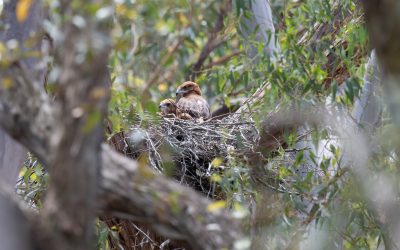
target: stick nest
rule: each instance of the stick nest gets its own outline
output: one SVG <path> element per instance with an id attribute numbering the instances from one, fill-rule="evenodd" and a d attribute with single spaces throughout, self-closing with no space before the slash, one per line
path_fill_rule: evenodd
<path id="1" fill-rule="evenodd" d="M 149 166 L 159 172 L 170 174 L 180 182 L 188 185 L 205 193 L 209 193 L 211 189 L 209 182 L 209 177 L 217 172 L 219 173 L 227 167 L 225 164 L 230 155 L 240 155 L 245 152 L 251 152 L 258 145 L 259 137 L 259 133 L 252 119 L 243 115 L 232 114 L 220 120 L 210 120 L 203 122 L 199 122 L 191 120 L 183 120 L 175 118 L 153 118 L 139 119 L 124 136 L 124 141 L 125 147 L 123 151 L 128 156 L 135 159 L 146 159 Z M 149 125 L 142 125 L 145 123 Z"/>

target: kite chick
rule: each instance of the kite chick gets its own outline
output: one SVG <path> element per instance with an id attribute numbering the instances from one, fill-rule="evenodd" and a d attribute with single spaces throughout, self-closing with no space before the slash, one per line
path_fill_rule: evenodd
<path id="1" fill-rule="evenodd" d="M 168 118 L 173 118 L 177 116 L 177 108 L 175 100 L 171 99 L 166 99 L 162 101 L 161 101 L 159 106 L 159 110 L 162 116 Z"/>

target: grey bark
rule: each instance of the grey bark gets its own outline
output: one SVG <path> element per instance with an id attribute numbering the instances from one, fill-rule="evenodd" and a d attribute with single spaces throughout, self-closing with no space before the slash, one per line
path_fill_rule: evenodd
<path id="1" fill-rule="evenodd" d="M 376 56 L 375 50 L 373 50 L 366 66 L 366 72 L 364 78 L 364 84 L 361 93 L 360 97 L 356 100 L 354 109 L 352 115 L 358 125 L 362 126 L 368 134 L 371 134 L 376 127 L 380 124 L 383 107 L 383 101 L 382 99 L 383 95 L 382 91 L 380 70 Z"/>
<path id="2" fill-rule="evenodd" d="M 23 165 L 27 155 L 26 149 L 7 135 L 7 133 L 0 129 L 0 182 L 3 181 L 9 186 L 15 186 L 16 182 L 20 169 Z"/>
<path id="3" fill-rule="evenodd" d="M 0 241 L 2 250 L 29 250 L 34 248 L 33 241 L 29 230 L 28 223 L 28 219 L 21 209 L 16 201 L 12 199 L 13 194 L 13 190 L 0 184 Z"/>
<path id="4" fill-rule="evenodd" d="M 240 30 L 245 38 L 244 42 L 246 46 L 246 52 L 249 58 L 255 61 L 258 61 L 257 56 L 259 53 L 257 44 L 252 43 L 255 42 L 253 41 L 264 44 L 263 49 L 264 56 L 271 56 L 279 52 L 279 46 L 276 39 L 275 28 L 273 23 L 271 7 L 269 1 L 263 0 L 251 0 L 249 2 L 250 18 L 243 17 L 240 24 Z"/>
<path id="5" fill-rule="evenodd" d="M 46 156 L 50 175 L 50 184 L 41 214 L 43 226 L 47 231 L 49 242 L 40 246 L 44 249 L 51 249 L 55 247 L 63 249 L 94 249 L 95 222 L 100 171 L 101 169 L 100 146 L 104 139 L 104 129 L 102 125 L 105 118 L 109 96 L 110 80 L 107 70 L 108 56 L 111 47 L 110 28 L 108 24 L 111 19 L 111 11 L 108 16 L 99 18 L 95 15 L 87 16 L 84 25 L 80 26 L 74 24 L 71 20 L 65 21 L 62 25 L 63 36 L 55 38 L 55 65 L 61 70 L 57 83 L 58 90 L 56 94 L 56 100 L 52 103 L 53 117 L 52 132 L 48 142 L 48 156 Z M 60 11 L 62 15 L 88 15 L 83 11 L 73 6 L 72 1 L 61 1 Z M 112 5 L 107 1 L 99 1 L 95 4 Z M 43 221 L 50 220 L 51 224 Z M 86 48 L 82 48 L 83 43 Z"/>
<path id="6" fill-rule="evenodd" d="M 41 1 L 34 1 L 32 5 L 28 16 L 25 23 L 19 23 L 16 18 L 16 5 L 18 1 L 6 1 L 2 13 L 0 20 L 0 27 L 4 27 L 4 30 L 0 30 L 0 42 L 5 43 L 10 40 L 15 39 L 19 43 L 21 51 L 33 50 L 40 50 L 41 40 L 40 36 L 33 48 L 29 48 L 25 46 L 24 42 L 26 39 L 35 35 L 39 29 L 43 17 Z M 0 130 L 0 181 L 2 180 L 10 186 L 14 186 L 16 182 L 20 168 L 22 167 L 27 156 L 27 151 L 23 146 L 12 139 L 2 130 Z M 31 79 L 35 79 L 36 84 L 40 83 L 43 84 L 46 68 L 37 69 L 37 65 L 44 66 L 37 63 L 41 60 L 37 58 L 28 58 L 21 61 L 27 67 L 27 73 Z M 4 75 L 0 73 L 0 81 Z"/>

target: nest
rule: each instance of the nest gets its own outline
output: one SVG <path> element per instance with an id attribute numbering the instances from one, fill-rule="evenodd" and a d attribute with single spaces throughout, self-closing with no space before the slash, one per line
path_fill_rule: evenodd
<path id="1" fill-rule="evenodd" d="M 242 115 L 233 114 L 218 120 L 214 119 L 203 122 L 173 118 L 154 117 L 148 116 L 136 118 L 132 127 L 126 132 L 120 132 L 112 136 L 109 141 L 116 150 L 130 158 L 143 162 L 156 171 L 171 176 L 182 184 L 189 186 L 214 199 L 224 198 L 222 192 L 218 192 L 211 183 L 210 178 L 214 173 L 221 174 L 229 167 L 229 159 L 248 152 L 253 152 L 259 141 L 259 133 L 250 115 Z M 119 245 L 123 244 L 125 249 L 183 249 L 184 243 L 172 241 L 157 234 L 143 225 L 135 221 L 123 220 L 116 218 L 101 218 L 110 229 L 116 228 L 118 233 L 116 238 L 109 236 L 109 241 L 112 249 L 117 249 Z M 214 159 L 220 159 L 216 165 Z"/>
<path id="2" fill-rule="evenodd" d="M 219 120 L 214 119 L 203 122 L 191 120 L 183 120 L 175 118 L 146 118 L 147 126 L 143 126 L 143 119 L 138 120 L 137 125 L 132 126 L 128 132 L 123 135 L 124 145 L 122 152 L 130 158 L 139 159 L 145 158 L 149 166 L 158 172 L 171 175 L 180 182 L 206 194 L 210 194 L 211 186 L 209 182 L 209 177 L 216 173 L 221 173 L 227 166 L 226 162 L 230 155 L 239 155 L 245 152 L 251 152 L 258 145 L 259 137 L 259 133 L 254 123 L 250 117 L 246 117 L 235 115 L 231 115 Z M 218 164 L 215 164 L 215 159 L 219 159 Z"/>

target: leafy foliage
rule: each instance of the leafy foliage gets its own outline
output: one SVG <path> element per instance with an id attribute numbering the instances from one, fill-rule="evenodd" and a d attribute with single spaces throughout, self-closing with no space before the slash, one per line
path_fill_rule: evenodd
<path id="1" fill-rule="evenodd" d="M 249 15 L 249 5 L 241 0 L 234 0 L 232 8 L 223 18 L 223 28 L 215 33 L 215 27 L 222 9 L 226 7 L 226 1 L 201 1 L 115 0 L 115 16 L 112 34 L 114 45 L 109 65 L 112 79 L 112 96 L 109 106 L 109 118 L 112 124 L 112 132 L 127 131 L 132 125 L 147 128 L 155 118 L 159 101 L 173 96 L 177 85 L 193 76 L 193 69 L 211 38 L 215 46 L 209 53 L 195 76 L 211 106 L 214 111 L 222 105 L 232 108 L 241 103 L 265 83 L 269 83 L 262 101 L 251 108 L 251 117 L 256 125 L 271 111 L 279 105 L 298 103 L 312 106 L 319 105 L 327 99 L 351 109 L 361 89 L 368 43 L 367 34 L 357 1 L 309 0 L 302 1 L 282 0 L 271 1 L 277 30 L 277 39 L 282 53 L 274 60 L 267 56 L 260 56 L 255 60 L 246 56 L 244 40 L 240 30 L 240 21 Z M 298 135 L 288 133 L 286 137 L 287 147 L 278 149 L 276 154 L 265 158 L 264 172 L 257 173 L 261 179 L 265 177 L 274 193 L 266 206 L 271 206 L 267 210 L 270 214 L 261 227 L 268 229 L 262 245 L 271 248 L 292 246 L 301 243 L 306 226 L 326 227 L 338 233 L 326 237 L 335 241 L 342 240 L 345 249 L 370 249 L 378 246 L 384 234 L 384 229 L 360 190 L 348 166 L 341 165 L 341 149 L 332 144 L 328 148 L 329 155 L 321 157 L 306 149 L 294 150 Z M 216 201 L 210 210 L 226 206 L 232 208 L 240 216 L 251 214 L 250 199 L 262 200 L 262 192 L 252 178 L 253 165 L 239 155 L 228 151 L 225 159 L 215 158 L 211 163 L 212 167 L 225 169 L 210 175 L 210 182 L 221 190 L 224 200 Z M 29 158 L 18 186 L 21 195 L 35 207 L 40 208 L 40 199 L 46 186 L 46 173 L 33 157 Z M 381 171 L 397 174 L 395 164 L 388 159 L 389 150 L 375 156 L 373 165 Z M 310 136 L 315 148 L 321 147 L 321 141 L 332 139 L 328 129 L 322 130 L 313 129 Z M 107 230 L 99 226 L 99 244 L 104 248 L 108 247 L 106 240 Z M 298 171 L 306 163 L 309 158 L 317 168 L 302 175 Z M 262 54 L 264 43 L 250 41 Z M 337 27 L 336 19 L 346 20 Z M 54 1 L 49 1 L 49 7 L 54 9 Z M 271 171 L 275 174 L 267 176 Z M 303 202 L 310 199 L 311 203 Z"/>

